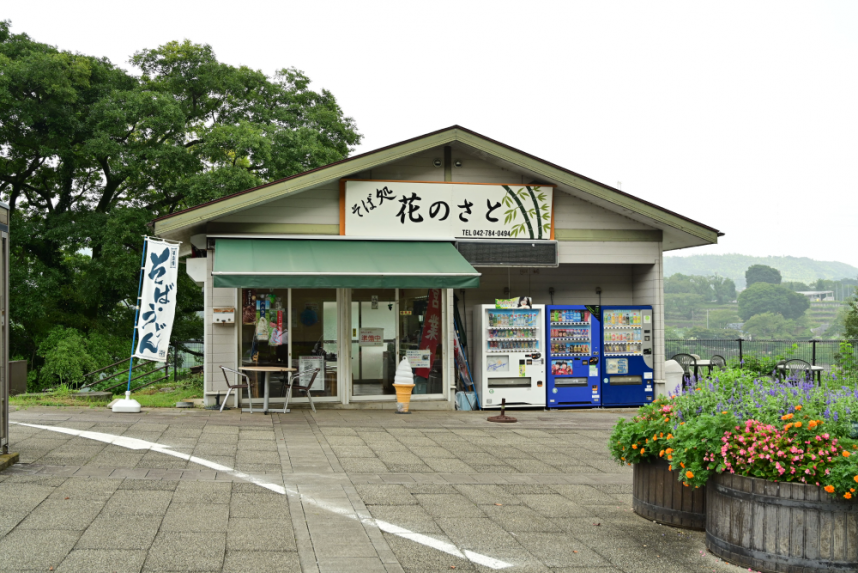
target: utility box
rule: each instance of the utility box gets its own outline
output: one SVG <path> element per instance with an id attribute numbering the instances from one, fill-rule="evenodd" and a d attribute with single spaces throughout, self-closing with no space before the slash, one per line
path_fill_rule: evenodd
<path id="1" fill-rule="evenodd" d="M 235 321 L 235 307 L 230 307 L 226 308 L 212 308 L 213 316 L 213 322 L 217 324 L 233 324 Z"/>
<path id="2" fill-rule="evenodd" d="M 683 367 L 676 360 L 669 360 L 665 362 L 664 370 L 665 372 L 664 376 L 665 378 L 664 386 L 667 388 L 662 388 L 660 393 L 658 393 L 658 384 L 657 387 L 657 396 L 666 395 L 671 395 L 682 392 L 682 385 L 684 373 Z"/>
<path id="3" fill-rule="evenodd" d="M 27 392 L 27 361 L 24 360 L 9 361 L 10 386 L 9 393 L 10 396 L 15 395 L 22 394 Z"/>

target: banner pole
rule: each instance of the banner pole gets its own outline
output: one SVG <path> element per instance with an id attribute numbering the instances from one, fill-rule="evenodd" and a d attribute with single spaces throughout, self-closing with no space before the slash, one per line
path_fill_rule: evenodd
<path id="1" fill-rule="evenodd" d="M 128 383 L 124 400 L 119 400 L 113 407 L 113 412 L 124 412 L 139 413 L 141 409 L 140 405 L 135 400 L 131 400 L 130 396 L 134 353 L 136 346 L 136 342 L 137 326 L 141 301 L 142 285 L 142 280 L 145 267 L 145 258 L 148 247 L 148 237 L 145 237 L 143 251 L 141 257 L 140 271 L 138 285 L 138 293 L 135 306 L 135 315 L 132 340 L 131 355 L 129 360 Z"/>

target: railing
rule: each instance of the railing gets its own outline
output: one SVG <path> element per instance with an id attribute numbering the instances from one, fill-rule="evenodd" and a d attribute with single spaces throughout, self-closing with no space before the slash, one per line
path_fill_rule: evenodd
<path id="1" fill-rule="evenodd" d="M 797 358 L 816 366 L 821 366 L 827 370 L 836 364 L 841 353 L 841 342 L 848 342 L 852 345 L 853 359 L 858 360 L 858 340 L 843 341 L 839 340 L 751 340 L 739 339 L 693 340 L 679 340 L 675 339 L 665 340 L 665 358 L 669 359 L 677 353 L 694 354 L 706 359 L 714 355 L 721 355 L 729 361 L 742 362 L 746 357 L 771 358 L 781 357 L 786 359 Z"/>

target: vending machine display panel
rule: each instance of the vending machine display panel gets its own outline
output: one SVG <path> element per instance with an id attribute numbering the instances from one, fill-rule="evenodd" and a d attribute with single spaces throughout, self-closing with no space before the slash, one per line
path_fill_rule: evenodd
<path id="1" fill-rule="evenodd" d="M 550 365 L 546 390 L 546 405 L 550 408 L 591 407 L 600 405 L 599 363 L 601 348 L 601 331 L 598 318 L 599 312 L 597 307 L 585 306 L 553 306 L 547 306 L 546 315 L 547 350 Z"/>
<path id="2" fill-rule="evenodd" d="M 653 359 L 652 308 L 643 306 L 611 306 L 602 308 L 603 358 L 602 386 L 603 402 L 605 406 L 643 405 L 654 400 L 653 383 Z"/>
<path id="3" fill-rule="evenodd" d="M 480 357 L 475 362 L 475 376 L 482 388 L 483 404 L 485 408 L 499 408 L 504 397 L 508 407 L 545 406 L 545 386 L 547 361 L 545 357 L 544 330 L 544 305 L 535 305 L 531 308 L 497 308 L 493 305 L 481 305 L 475 312 L 475 332 L 478 336 Z"/>

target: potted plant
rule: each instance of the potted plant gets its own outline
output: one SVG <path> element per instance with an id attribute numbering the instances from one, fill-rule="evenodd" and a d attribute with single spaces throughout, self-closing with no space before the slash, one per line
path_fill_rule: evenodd
<path id="1" fill-rule="evenodd" d="M 858 488 L 858 443 L 852 436 L 852 416 L 858 414 L 858 391 L 831 378 L 819 387 L 808 381 L 762 379 L 738 369 L 719 373 L 719 377 L 697 380 L 683 393 L 643 407 L 632 421 L 621 420 L 615 427 L 609 448 L 617 461 L 635 465 L 634 503 L 636 513 L 663 523 L 690 527 L 678 522 L 688 507 L 682 495 L 667 495 L 678 487 L 693 492 L 706 491 L 705 505 L 690 507 L 704 513 L 708 547 L 713 553 L 733 563 L 763 571 L 854 571 L 858 566 L 858 506 L 855 502 Z"/>

